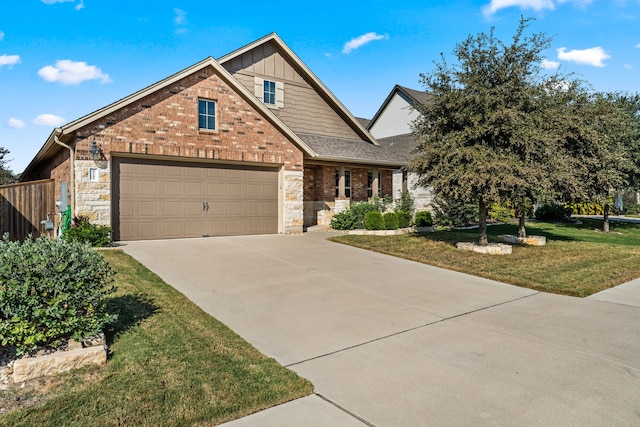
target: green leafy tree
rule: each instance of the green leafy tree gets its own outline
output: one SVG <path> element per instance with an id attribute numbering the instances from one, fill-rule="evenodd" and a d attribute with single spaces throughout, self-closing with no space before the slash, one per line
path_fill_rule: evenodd
<path id="1" fill-rule="evenodd" d="M 0 146 L 0 185 L 8 184 L 12 183 L 16 181 L 16 179 L 12 171 L 5 166 L 9 162 L 4 157 L 10 152 L 6 149 Z"/>
<path id="2" fill-rule="evenodd" d="M 572 88 L 573 92 L 567 91 L 567 99 L 563 108 L 567 112 L 562 119 L 565 127 L 562 141 L 564 145 L 562 151 L 565 158 L 574 160 L 565 161 L 567 171 L 571 172 L 573 179 L 558 181 L 567 199 L 571 201 L 598 203 L 604 206 L 603 232 L 609 232 L 609 214 L 613 197 L 623 191 L 638 185 L 638 178 L 640 174 L 639 135 L 638 113 L 640 109 L 640 102 L 637 95 L 592 93 Z"/>
<path id="3" fill-rule="evenodd" d="M 542 51 L 549 47 L 551 39 L 542 33 L 525 36 L 530 20 L 523 18 L 510 44 L 505 44 L 495 37 L 494 30 L 469 37 L 455 47 L 454 53 L 457 63 L 451 66 L 443 56 L 431 73 L 420 77 L 433 100 L 421 109 L 422 115 L 413 125 L 419 144 L 411 169 L 419 174 L 419 185 L 430 186 L 439 197 L 476 204 L 478 208 L 480 245 L 488 245 L 486 225 L 488 209 L 491 204 L 512 201 L 517 205 L 529 205 L 553 189 L 553 179 L 546 164 L 553 154 L 553 139 L 543 132 L 548 96 L 544 89 L 546 79 L 541 74 Z"/>

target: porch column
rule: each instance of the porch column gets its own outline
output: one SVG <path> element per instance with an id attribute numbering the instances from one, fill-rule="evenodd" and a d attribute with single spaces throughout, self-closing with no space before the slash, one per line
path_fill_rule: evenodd
<path id="1" fill-rule="evenodd" d="M 379 192 L 380 184 L 379 179 L 381 175 L 378 169 L 374 169 L 373 173 L 373 177 L 371 186 L 372 192 L 372 196 L 379 194 Z"/>
<path id="2" fill-rule="evenodd" d="M 339 169 L 339 173 L 338 198 L 342 199 L 346 198 L 345 193 L 345 170 L 344 166 L 340 166 Z"/>

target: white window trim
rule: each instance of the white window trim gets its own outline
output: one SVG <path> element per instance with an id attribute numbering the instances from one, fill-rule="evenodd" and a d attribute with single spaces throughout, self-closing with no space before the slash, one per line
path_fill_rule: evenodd
<path id="1" fill-rule="evenodd" d="M 210 132 L 217 132 L 218 130 L 218 122 L 217 105 L 217 101 L 216 101 L 212 99 L 202 98 L 198 98 L 198 113 L 197 117 L 198 123 L 197 122 L 198 129 L 199 131 Z M 210 102 L 214 104 L 214 129 L 212 129 L 205 127 L 200 127 L 199 120 L 200 116 L 199 107 L 200 101 L 209 102 Z"/>
<path id="2" fill-rule="evenodd" d="M 270 108 L 275 108 L 279 109 L 284 108 L 284 83 L 280 81 L 270 79 L 266 79 L 258 77 L 254 77 L 254 93 L 257 98 Z M 264 80 L 270 81 L 275 83 L 275 96 L 276 100 L 275 104 L 269 104 L 264 102 Z"/>

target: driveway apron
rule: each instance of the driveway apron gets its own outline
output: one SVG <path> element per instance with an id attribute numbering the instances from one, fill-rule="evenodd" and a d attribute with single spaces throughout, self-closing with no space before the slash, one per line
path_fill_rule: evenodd
<path id="1" fill-rule="evenodd" d="M 233 422 L 228 425 L 362 425 L 385 426 L 463 425 L 577 425 L 640 425 L 640 307 L 593 299 L 581 299 L 547 294 L 354 248 L 307 236 L 270 235 L 158 241 L 128 242 L 123 249 L 260 350 L 313 382 L 316 395 Z"/>

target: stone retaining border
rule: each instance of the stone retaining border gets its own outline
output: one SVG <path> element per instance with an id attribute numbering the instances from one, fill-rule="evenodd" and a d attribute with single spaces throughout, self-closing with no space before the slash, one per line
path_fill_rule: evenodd
<path id="1" fill-rule="evenodd" d="M 107 358 L 107 345 L 100 345 L 94 347 L 80 348 L 67 351 L 61 351 L 46 355 L 37 357 L 23 358 L 15 360 L 13 368 L 13 375 L 14 383 L 21 383 L 36 378 L 53 375 L 89 365 L 102 365 L 106 364 Z"/>
<path id="2" fill-rule="evenodd" d="M 455 246 L 457 249 L 469 251 L 477 253 L 493 255 L 507 255 L 512 254 L 512 246 L 504 244 L 490 244 L 487 246 L 480 246 L 475 243 L 471 242 L 458 242 Z"/>

